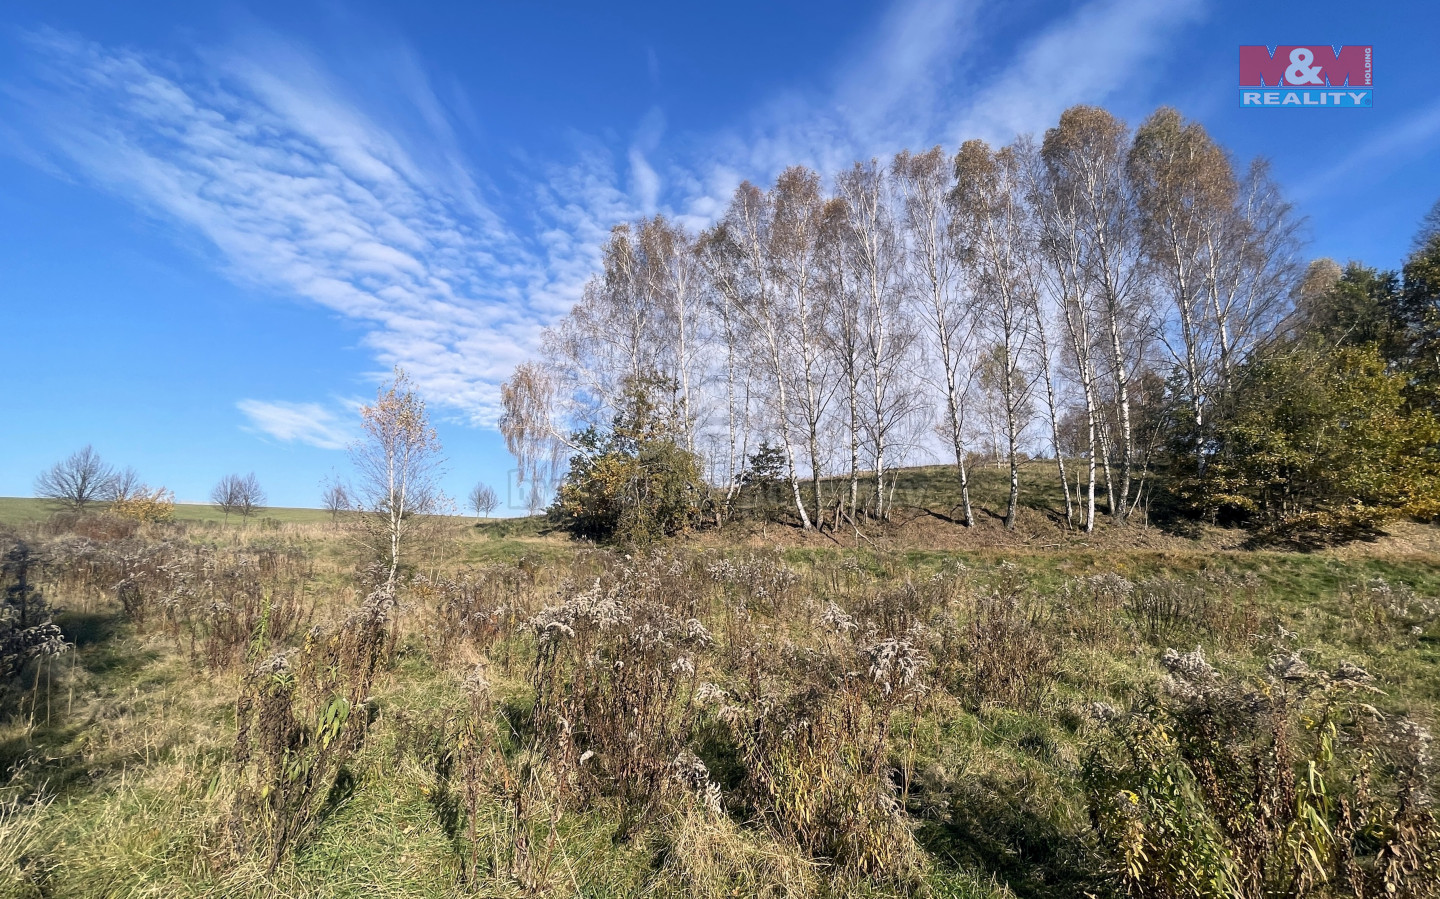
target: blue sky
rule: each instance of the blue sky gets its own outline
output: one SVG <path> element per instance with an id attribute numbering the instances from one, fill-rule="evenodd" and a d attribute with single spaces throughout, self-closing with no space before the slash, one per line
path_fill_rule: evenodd
<path id="1" fill-rule="evenodd" d="M 396 362 L 411 370 L 428 399 L 450 459 L 446 488 L 460 497 L 480 478 L 501 487 L 512 464 L 494 427 L 498 384 L 576 297 L 611 223 L 660 210 L 701 226 L 716 216 L 740 178 L 767 181 L 794 162 L 830 173 L 860 157 L 1044 130 L 1073 102 L 1101 103 L 1133 122 L 1165 103 L 1200 121 L 1242 160 L 1263 154 L 1308 223 L 1309 253 L 1394 266 L 1440 190 L 1440 11 L 1430 2 L 1310 3 L 1125 0 L 985 2 L 617 4 L 499 3 L 132 3 L 10 0 L 0 12 L 0 304 L 7 388 L 0 392 L 0 495 L 29 495 L 35 473 L 83 444 L 196 502 L 222 474 L 255 471 L 275 505 L 316 505 L 321 478 L 345 472 L 357 408 Z M 1375 45 L 1374 109 L 1238 109 L 1237 45 L 1315 42 Z"/>

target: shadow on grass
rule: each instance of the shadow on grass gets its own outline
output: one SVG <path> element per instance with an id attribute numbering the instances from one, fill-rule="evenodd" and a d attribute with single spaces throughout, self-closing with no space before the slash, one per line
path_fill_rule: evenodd
<path id="1" fill-rule="evenodd" d="M 56 614 L 55 621 L 72 649 L 61 655 L 33 661 L 0 693 L 0 718 L 11 735 L 0 741 L 0 780 L 56 796 L 83 787 L 132 761 L 123 755 L 108 759 L 87 756 L 78 743 L 93 722 L 94 709 L 84 713 L 72 705 L 76 688 L 84 686 L 85 678 L 128 682 L 157 655 L 120 639 L 126 627 L 120 612 L 99 613 L 67 611 Z"/>
<path id="2" fill-rule="evenodd" d="M 80 649 L 84 649 L 108 642 L 116 636 L 123 622 L 119 612 L 101 613 L 65 611 L 57 615 L 55 621 L 60 627 L 66 639 Z"/>
<path id="3" fill-rule="evenodd" d="M 1242 546 L 1248 550 L 1272 550 L 1310 552 L 1355 543 L 1374 543 L 1388 534 L 1380 528 L 1370 523 L 1341 522 L 1337 523 L 1315 523 L 1303 518 L 1292 522 L 1256 528 Z"/>
<path id="4" fill-rule="evenodd" d="M 916 837 L 926 851 L 946 865 L 991 875 L 1023 899 L 1082 899 L 1115 895 L 1113 884 L 1102 872 L 1103 864 L 1094 847 L 1080 834 L 1068 832 L 1019 803 L 1005 784 L 977 783 L 964 784 L 950 802 L 948 812 L 939 820 L 931 820 L 920 827 Z"/>

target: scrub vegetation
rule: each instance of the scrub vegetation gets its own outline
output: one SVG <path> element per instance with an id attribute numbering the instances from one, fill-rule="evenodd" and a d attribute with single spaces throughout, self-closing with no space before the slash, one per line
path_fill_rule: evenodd
<path id="1" fill-rule="evenodd" d="M 1304 554 L 1243 549 L 1229 530 L 1179 538 L 1136 525 L 1070 535 L 1036 511 L 1015 533 L 1002 525 L 1008 477 L 977 478 L 976 507 L 997 512 L 991 525 L 965 531 L 921 507 L 897 507 L 896 521 L 846 545 L 780 522 L 782 508 L 640 548 L 579 542 L 540 518 L 490 522 L 438 519 L 398 562 L 355 521 L 219 527 L 180 521 L 106 531 L 101 516 L 8 527 L 5 538 L 6 688 L 0 738 L 0 894 L 19 896 L 637 896 L 1431 896 L 1439 879 L 1430 740 L 1440 702 L 1440 560 L 1431 528 L 1412 524 L 1372 545 Z M 914 471 L 910 497 L 924 495 L 927 472 Z M 969 543 L 933 547 L 957 530 Z"/>

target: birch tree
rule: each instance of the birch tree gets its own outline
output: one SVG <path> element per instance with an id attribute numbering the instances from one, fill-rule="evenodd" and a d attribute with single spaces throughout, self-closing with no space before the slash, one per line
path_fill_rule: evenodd
<path id="1" fill-rule="evenodd" d="M 1021 136 L 1013 145 L 1022 178 L 1021 189 L 1031 229 L 1030 248 L 1028 263 L 1034 289 L 1028 291 L 1030 326 L 1033 330 L 1034 357 L 1037 365 L 1037 379 L 1044 389 L 1047 421 L 1057 474 L 1062 490 L 1067 526 L 1074 526 L 1075 502 L 1071 494 L 1062 437 L 1060 387 L 1057 382 L 1055 337 L 1062 333 L 1054 320 L 1058 307 L 1054 290 L 1046 290 L 1046 284 L 1054 282 L 1046 278 L 1046 258 L 1043 248 L 1047 237 L 1043 211 L 1037 203 L 1037 186 L 1043 176 L 1037 147 L 1028 136 Z"/>
<path id="2" fill-rule="evenodd" d="M 706 242 L 706 261 L 714 288 L 727 294 L 731 307 L 738 313 L 756 348 L 753 357 L 768 389 L 770 414 L 785 454 L 788 485 L 803 529 L 813 527 L 800 492 L 793 431 L 790 424 L 789 358 L 780 285 L 770 255 L 775 210 L 773 197 L 747 181 L 737 188 L 725 217 Z"/>
<path id="3" fill-rule="evenodd" d="M 821 427 L 834 393 L 835 381 L 824 346 L 826 304 L 822 300 L 820 263 L 824 206 L 817 172 L 798 166 L 783 171 L 774 188 L 774 214 L 771 231 L 770 250 L 776 284 L 781 293 L 774 307 L 792 361 L 788 376 L 795 380 L 791 392 L 796 397 L 801 431 L 807 446 L 814 524 L 821 525 L 823 456 L 821 448 Z"/>
<path id="4" fill-rule="evenodd" d="M 426 407 L 404 370 L 397 366 L 391 381 L 379 388 L 375 402 L 361 407 L 362 437 L 350 447 L 351 457 L 357 471 L 356 495 L 367 542 L 388 565 L 387 585 L 393 588 L 419 517 L 441 512 L 446 501 L 438 485 L 444 460 L 438 436 L 429 423 Z"/>
<path id="5" fill-rule="evenodd" d="M 843 426 L 847 437 L 849 518 L 853 526 L 857 522 L 859 495 L 860 452 L 862 425 L 860 385 L 864 370 L 863 342 L 859 300 L 856 290 L 856 279 L 851 269 L 849 251 L 853 238 L 850 228 L 850 215 L 846 202 L 840 198 L 831 198 L 824 207 L 819 256 L 821 283 L 829 312 L 825 317 L 826 346 L 838 372 L 840 385 L 843 391 L 844 415 Z"/>
<path id="6" fill-rule="evenodd" d="M 972 140 L 963 144 L 955 160 L 956 181 L 951 197 L 961 258 L 994 350 L 989 358 L 1001 403 L 1005 458 L 1008 466 L 1009 492 L 1004 526 L 1014 529 L 1019 504 L 1019 458 L 1021 437 L 1028 417 L 1031 378 L 1021 364 L 1028 352 L 1030 312 L 1035 306 L 1036 285 L 1032 270 L 1033 236 L 1024 200 L 1023 159 L 1014 146 L 992 151 L 984 141 Z"/>
<path id="7" fill-rule="evenodd" d="M 602 248 L 602 271 L 586 281 L 581 298 L 569 313 L 544 333 L 543 347 L 551 372 L 564 382 L 574 414 L 586 425 L 604 424 L 615 414 L 627 383 L 643 378 L 658 370 L 663 312 L 652 289 L 658 279 L 647 270 L 646 257 L 631 225 L 622 223 L 612 228 L 610 238 Z"/>
<path id="8" fill-rule="evenodd" d="M 838 178 L 838 193 L 846 202 L 851 247 L 849 257 L 856 277 L 866 377 L 865 427 L 870 444 L 876 483 L 874 513 L 880 519 L 888 518 L 885 484 L 888 439 L 909 411 L 905 386 L 901 381 L 907 351 L 914 335 L 903 312 L 903 245 L 894 213 L 891 179 L 875 159 L 867 163 L 857 163 Z"/>
<path id="9" fill-rule="evenodd" d="M 1198 123 L 1186 122 L 1174 109 L 1161 108 L 1137 129 L 1126 171 L 1136 193 L 1142 242 L 1174 318 L 1158 333 L 1182 379 L 1183 400 L 1188 407 L 1197 469 L 1204 469 L 1205 413 L 1219 362 L 1213 356 L 1225 340 L 1220 337 L 1220 321 L 1209 313 L 1221 307 L 1215 301 L 1225 279 L 1219 259 L 1209 259 L 1210 252 L 1224 252 L 1238 189 L 1228 158 Z"/>
<path id="10" fill-rule="evenodd" d="M 1215 327 L 1218 390 L 1229 391 L 1237 368 L 1276 331 L 1288 311 L 1288 301 L 1302 273 L 1298 233 L 1301 223 L 1273 180 L 1267 161 L 1256 159 L 1240 180 L 1236 205 L 1207 246 L 1205 259 L 1211 264 L 1204 281 Z"/>
<path id="11" fill-rule="evenodd" d="M 712 343 L 718 340 L 723 358 L 725 421 L 725 491 L 720 515 L 727 515 L 740 488 L 742 468 L 748 453 L 751 419 L 751 366 L 747 363 L 748 333 L 744 327 L 737 291 L 716 288 L 728 277 L 726 266 L 731 262 L 722 244 L 711 244 L 725 239 L 719 229 L 710 229 L 701 234 L 697 241 L 697 259 L 702 272 L 709 328 L 706 333 Z"/>
<path id="12" fill-rule="evenodd" d="M 698 415 L 698 382 L 703 361 L 703 348 L 699 341 L 703 304 L 702 278 L 694 238 L 681 226 L 659 215 L 638 224 L 638 276 L 645 296 L 641 303 L 653 309 L 656 315 L 652 337 L 656 344 L 648 354 L 653 373 L 674 382 L 687 448 L 693 453 L 695 446 L 695 426 Z"/>
<path id="13" fill-rule="evenodd" d="M 941 431 L 954 456 L 961 496 L 964 523 L 968 528 L 974 524 L 966 457 L 965 424 L 966 398 L 970 375 L 966 361 L 970 352 L 976 319 L 966 306 L 954 228 L 953 167 L 942 148 L 938 146 L 915 156 L 904 150 L 894 158 L 893 165 L 897 186 L 903 197 L 903 226 L 911 263 L 906 267 L 908 294 L 915 313 L 925 324 L 931 350 L 940 363 L 938 388 L 944 403 Z"/>
<path id="14" fill-rule="evenodd" d="M 1133 368 L 1139 364 L 1144 327 L 1140 291 L 1140 246 L 1136 212 L 1124 168 L 1128 146 L 1128 131 L 1124 123 L 1100 107 L 1074 106 L 1062 113 L 1058 126 L 1047 131 L 1042 150 L 1050 175 L 1056 182 L 1074 216 L 1070 240 L 1074 242 L 1081 275 L 1095 299 L 1115 413 L 1120 458 L 1118 491 L 1112 489 L 1111 513 L 1117 524 L 1126 521 L 1131 509 L 1132 475 L 1136 459 L 1130 396 Z"/>
<path id="15" fill-rule="evenodd" d="M 1175 109 L 1163 108 L 1151 115 L 1137 130 L 1126 168 L 1137 199 L 1143 247 L 1171 313 L 1158 333 L 1182 379 L 1182 400 L 1189 409 L 1191 439 L 1197 472 L 1204 473 L 1208 407 L 1216 394 L 1226 391 L 1235 365 L 1274 330 L 1294 278 L 1295 224 L 1289 208 L 1270 181 L 1263 161 L 1252 165 L 1242 185 L 1226 153 L 1197 122 L 1186 122 Z"/>
<path id="16" fill-rule="evenodd" d="M 1053 145 L 1042 151 L 1042 165 L 1035 167 L 1030 186 L 1031 207 L 1039 222 L 1039 255 L 1042 278 L 1061 313 L 1066 346 L 1083 402 L 1084 440 L 1087 468 L 1083 529 L 1092 533 L 1095 523 L 1097 470 L 1102 450 L 1100 430 L 1100 404 L 1094 353 L 1095 310 L 1089 283 L 1085 275 L 1084 250 L 1079 199 L 1054 157 L 1060 154 Z"/>
<path id="17" fill-rule="evenodd" d="M 561 399 L 556 378 L 548 367 L 539 361 L 521 363 L 501 387 L 502 415 L 497 425 L 509 451 L 517 460 L 516 486 L 532 515 L 556 480 L 563 446 L 578 452 L 585 451 L 568 438 L 561 417 Z"/>

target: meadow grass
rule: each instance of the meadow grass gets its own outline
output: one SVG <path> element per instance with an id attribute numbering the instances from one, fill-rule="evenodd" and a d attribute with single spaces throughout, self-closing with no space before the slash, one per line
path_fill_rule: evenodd
<path id="1" fill-rule="evenodd" d="M 652 553 L 598 549 L 551 532 L 542 519 L 446 520 L 414 555 L 416 579 L 401 593 L 394 643 L 369 699 L 374 720 L 313 838 L 272 868 L 227 846 L 226 828 L 235 800 L 236 701 L 259 651 L 240 647 L 242 662 L 214 667 L 203 661 L 207 609 L 158 611 L 142 625 L 122 611 L 111 582 L 56 573 L 42 585 L 74 650 L 23 672 L 0 699 L 0 896 L 818 896 L 1073 897 L 1117 895 L 1117 882 L 1090 826 L 1079 772 L 1096 732 L 1085 711 L 1097 702 L 1123 708 L 1162 681 L 1161 652 L 1199 646 L 1222 673 L 1253 675 L 1276 650 L 1300 652 L 1317 669 L 1353 661 L 1377 677 L 1377 709 L 1434 728 L 1440 697 L 1440 561 L 1427 552 L 1253 552 L 1148 533 L 991 545 L 948 534 L 939 546 L 881 537 L 845 546 L 775 525 L 762 537 L 749 527 L 679 539 Z M 795 714 L 818 716 L 834 700 L 861 717 L 885 707 L 884 763 L 904 785 L 900 816 L 919 865 L 905 875 L 819 858 L 785 817 L 791 803 L 836 787 L 830 767 L 807 768 L 777 744 L 746 749 L 715 711 L 693 718 L 687 738 L 717 784 L 726 809 L 718 816 L 666 779 L 650 816 L 621 833 L 627 810 L 588 763 L 523 768 L 529 753 L 564 755 L 535 729 L 537 677 L 547 670 L 569 691 L 584 686 L 562 657 L 547 664 L 534 622 L 600 582 L 617 584 L 632 616 L 674 614 L 701 622 L 715 642 L 682 656 L 743 715 L 752 698 L 783 718 L 788 700 L 810 696 Z M 360 544 L 318 510 L 270 526 L 217 526 L 203 517 L 149 530 L 112 550 L 117 558 L 165 544 L 220 561 L 293 557 L 293 586 L 320 624 L 336 621 L 362 600 Z M 860 665 L 848 654 L 889 633 L 926 636 L 924 693 L 896 707 L 828 681 L 826 664 Z M 479 671 L 486 681 L 489 772 L 476 788 L 474 840 L 455 826 L 465 783 L 452 768 L 474 701 L 469 682 Z M 35 500 L 0 500 L 4 521 L 36 535 L 47 514 Z M 1020 603 L 1019 632 L 972 630 L 1000 622 L 990 596 Z M 1081 587 L 1123 577 L 1122 598 L 1086 606 Z M 594 630 L 594 653 L 629 652 L 612 631 Z M 752 766 L 774 763 L 772 794 L 756 790 Z M 609 698 L 600 688 L 575 713 L 601 715 Z M 303 651 L 313 640 L 302 632 L 265 650 Z M 856 630 L 825 624 L 832 605 Z M 949 472 L 920 470 L 905 476 L 944 482 Z M 857 837 L 893 849 L 880 830 Z M 1160 612 L 1146 611 L 1150 595 L 1169 599 Z M 478 872 L 464 873 L 470 852 L 481 858 Z M 1018 640 L 1004 656 L 996 634 Z M 912 614 L 923 627 L 889 623 Z"/>
<path id="2" fill-rule="evenodd" d="M 180 522 L 217 525 L 226 524 L 238 527 L 266 527 L 266 520 L 284 524 L 316 524 L 330 522 L 330 513 L 322 509 L 296 508 L 263 508 L 248 520 L 242 520 L 237 514 L 226 518 L 214 505 L 181 503 L 175 505 L 173 518 Z M 0 525 L 14 526 L 43 522 L 55 514 L 60 508 L 53 502 L 36 498 L 0 497 Z"/>

